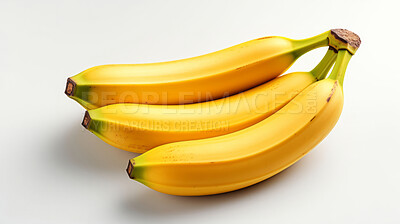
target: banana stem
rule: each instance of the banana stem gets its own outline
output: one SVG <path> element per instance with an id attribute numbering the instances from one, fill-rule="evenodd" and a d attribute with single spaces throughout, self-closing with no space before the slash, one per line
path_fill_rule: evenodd
<path id="1" fill-rule="evenodd" d="M 292 40 L 294 41 L 293 45 L 295 49 L 293 55 L 294 53 L 295 57 L 299 57 L 304 54 L 314 49 L 325 46 L 328 46 L 329 42 L 329 39 L 330 31 L 328 31 L 313 37 L 305 39 L 299 40 Z"/>
<path id="2" fill-rule="evenodd" d="M 328 78 L 335 80 L 338 80 L 341 86 L 342 85 L 343 87 L 343 83 L 346 69 L 347 69 L 347 66 L 352 56 L 352 55 L 348 50 L 344 49 L 340 49 L 337 56 L 336 63 L 331 73 Z"/>
<path id="3" fill-rule="evenodd" d="M 312 70 L 309 72 L 318 80 L 320 80 L 325 78 L 332 66 L 334 64 L 337 57 L 337 52 L 334 48 L 330 47 L 329 47 L 325 55 L 318 65 Z"/>

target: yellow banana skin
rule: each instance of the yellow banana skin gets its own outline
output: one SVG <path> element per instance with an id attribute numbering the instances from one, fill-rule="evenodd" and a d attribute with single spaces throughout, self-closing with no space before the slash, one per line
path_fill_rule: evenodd
<path id="1" fill-rule="evenodd" d="M 129 161 L 127 172 L 131 178 L 140 182 L 157 191 L 169 194 L 188 196 L 216 194 L 236 190 L 257 183 L 270 177 L 290 166 L 301 158 L 327 136 L 339 119 L 343 105 L 343 93 L 342 89 L 344 73 L 352 54 L 346 50 L 339 50 L 335 66 L 329 78 L 317 82 L 309 86 L 279 111 L 255 125 L 226 135 L 205 139 L 171 143 L 157 147 Z"/>
<path id="2" fill-rule="evenodd" d="M 142 64 L 122 64 L 97 66 L 84 71 L 68 79 L 65 93 L 71 98 L 75 100 L 87 109 L 93 109 L 112 104 L 123 103 L 160 104 L 184 104 L 201 102 L 217 99 L 243 91 L 263 83 L 276 77 L 288 69 L 298 57 L 311 50 L 319 47 L 331 45 L 337 48 L 336 39 L 329 31 L 311 38 L 300 40 L 294 40 L 282 37 L 268 37 L 252 40 L 238 45 L 205 55 L 176 61 Z"/>
<path id="3" fill-rule="evenodd" d="M 218 100 L 186 105 L 163 105 L 127 104 L 115 104 L 88 111 L 85 115 L 83 124 L 87 129 L 106 142 L 118 148 L 133 152 L 142 153 L 160 145 L 173 142 L 207 138 L 227 134 L 250 126 L 266 118 L 284 106 L 300 92 L 318 79 L 324 78 L 336 59 L 335 49 L 330 48 L 319 64 L 311 72 L 296 72 L 279 77 L 262 85 L 238 94 Z"/>

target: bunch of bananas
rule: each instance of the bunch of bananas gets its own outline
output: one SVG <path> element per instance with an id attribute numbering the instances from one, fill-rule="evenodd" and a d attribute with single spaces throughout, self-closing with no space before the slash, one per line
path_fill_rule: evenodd
<path id="1" fill-rule="evenodd" d="M 344 29 L 333 29 L 319 35 L 301 40 L 294 40 L 282 37 L 263 37 L 212 53 L 192 58 L 167 62 L 143 64 L 104 65 L 94 67 L 68 78 L 65 93 L 88 110 L 85 114 L 82 125 L 106 142 L 120 149 L 143 154 L 129 161 L 127 169 L 129 177 L 163 193 L 178 195 L 206 195 L 222 193 L 246 187 L 271 177 L 293 164 L 325 138 L 338 121 L 343 105 L 343 79 L 348 62 L 360 45 L 360 38 L 352 32 Z M 326 54 L 313 70 L 306 72 L 296 72 L 279 76 L 284 72 L 302 55 L 316 48 L 328 46 Z M 329 76 L 325 78 L 333 65 L 335 64 Z"/>

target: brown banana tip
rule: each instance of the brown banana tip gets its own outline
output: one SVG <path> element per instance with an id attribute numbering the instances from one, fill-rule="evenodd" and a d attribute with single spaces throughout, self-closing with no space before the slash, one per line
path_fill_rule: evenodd
<path id="1" fill-rule="evenodd" d="M 355 48 L 359 48 L 360 44 L 361 44 L 361 40 L 359 36 L 353 32 L 346 29 L 332 29 L 331 32 L 334 37 L 346 43 Z"/>
<path id="2" fill-rule="evenodd" d="M 65 94 L 68 96 L 72 96 L 74 93 L 76 87 L 76 83 L 70 78 L 68 78 L 67 81 L 66 85 Z"/>
<path id="3" fill-rule="evenodd" d="M 88 129 L 91 121 L 91 118 L 88 112 L 89 111 L 86 111 L 82 122 L 82 126 L 83 126 L 87 129 Z"/>
<path id="4" fill-rule="evenodd" d="M 132 179 L 134 179 L 133 175 L 132 177 L 132 172 L 134 168 L 134 166 L 131 161 L 132 160 L 129 160 L 128 165 L 126 170 L 128 174 L 128 176 Z"/>

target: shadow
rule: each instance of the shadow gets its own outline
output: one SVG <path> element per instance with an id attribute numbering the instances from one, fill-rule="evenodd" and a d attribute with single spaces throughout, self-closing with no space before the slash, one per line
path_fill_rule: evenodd
<path id="1" fill-rule="evenodd" d="M 93 170 L 97 172 L 104 172 L 115 173 L 123 172 L 126 168 L 128 160 L 140 154 L 124 151 L 109 145 L 84 128 L 77 124 L 74 125 L 67 126 L 60 131 L 53 139 L 51 149 L 51 155 L 57 163 L 57 168 L 70 170 L 73 169 L 78 169 L 81 171 Z"/>
<path id="2" fill-rule="evenodd" d="M 190 197 L 169 195 L 157 192 L 143 185 L 133 193 L 122 198 L 118 208 L 122 215 L 131 216 L 135 216 L 135 212 L 141 215 L 151 217 L 156 215 L 166 217 L 179 215 L 192 214 L 204 210 L 213 209 L 213 207 L 220 206 L 227 203 L 234 203 L 245 198 L 251 199 L 263 195 L 263 197 L 268 197 L 268 194 L 276 193 L 276 189 L 290 181 L 299 169 L 296 169 L 296 164 L 268 179 L 251 186 L 245 188 L 230 192 L 215 195 Z"/>

